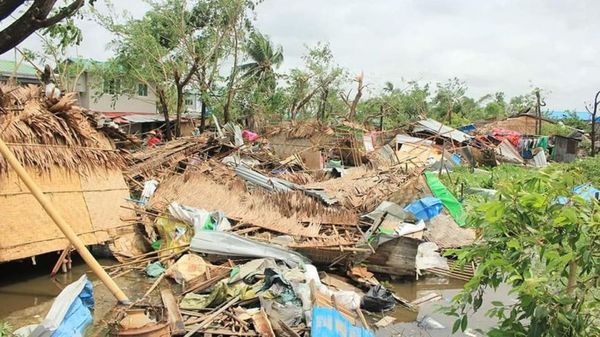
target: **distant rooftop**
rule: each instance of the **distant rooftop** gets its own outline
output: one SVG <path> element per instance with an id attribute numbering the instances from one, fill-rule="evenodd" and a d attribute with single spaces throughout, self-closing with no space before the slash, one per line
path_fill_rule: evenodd
<path id="1" fill-rule="evenodd" d="M 14 73 L 16 67 L 16 74 L 21 76 L 30 77 L 37 77 L 37 71 L 35 67 L 28 63 L 29 62 L 24 61 L 19 64 L 9 60 L 0 60 L 0 73 L 6 76 L 10 76 Z"/>
<path id="2" fill-rule="evenodd" d="M 544 114 L 548 117 L 552 119 L 559 120 L 570 118 L 572 114 L 572 112 L 568 111 L 549 111 Z M 591 121 L 591 114 L 590 114 L 586 111 L 578 111 L 580 112 L 575 112 L 575 117 L 583 121 Z"/>
<path id="3" fill-rule="evenodd" d="M 66 60 L 77 64 L 81 64 L 85 70 L 89 70 L 95 67 L 101 66 L 101 65 L 105 64 L 105 62 L 92 59 L 88 58 L 72 57 Z"/>

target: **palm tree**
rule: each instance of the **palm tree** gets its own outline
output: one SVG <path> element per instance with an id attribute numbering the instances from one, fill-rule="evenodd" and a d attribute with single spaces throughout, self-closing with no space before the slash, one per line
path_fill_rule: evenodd
<path id="1" fill-rule="evenodd" d="M 394 84 L 392 82 L 388 81 L 387 80 L 384 84 L 384 86 L 383 91 L 389 94 L 391 94 L 396 91 Z"/>
<path id="2" fill-rule="evenodd" d="M 266 89 L 270 91 L 274 90 L 276 83 L 274 68 L 278 68 L 283 61 L 283 50 L 281 46 L 274 46 L 268 37 L 258 32 L 253 32 L 250 37 L 250 40 L 246 48 L 247 53 L 251 60 L 251 62 L 241 65 L 240 69 L 243 73 L 243 77 L 249 80 L 253 80 L 258 87 Z"/>

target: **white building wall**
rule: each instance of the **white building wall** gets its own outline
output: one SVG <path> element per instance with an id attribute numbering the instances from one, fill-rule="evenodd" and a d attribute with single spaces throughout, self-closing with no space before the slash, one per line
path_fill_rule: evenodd
<path id="1" fill-rule="evenodd" d="M 140 96 L 136 94 L 131 96 L 125 95 L 119 95 L 115 101 L 112 94 L 102 93 L 103 87 L 103 80 L 92 76 L 88 73 L 84 73 L 80 78 L 77 86 L 80 91 L 79 101 L 80 105 L 93 111 L 106 112 L 124 112 L 147 113 L 157 113 L 156 103 L 157 98 L 152 88 L 148 88 L 147 92 L 147 96 Z"/>

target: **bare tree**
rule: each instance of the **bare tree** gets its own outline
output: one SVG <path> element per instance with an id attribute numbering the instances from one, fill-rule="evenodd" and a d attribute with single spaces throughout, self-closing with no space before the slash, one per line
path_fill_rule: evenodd
<path id="1" fill-rule="evenodd" d="M 62 7 L 56 6 L 57 0 L 37 0 L 31 2 L 30 7 L 10 25 L 0 31 L 0 54 L 3 54 L 19 44 L 37 30 L 49 27 L 72 15 L 84 5 L 85 0 L 76 0 L 66 6 Z M 2 0 L 0 3 L 0 21 L 4 20 L 13 14 L 19 7 L 30 1 L 22 0 Z M 58 7 L 54 15 L 50 15 L 55 7 Z"/>
<path id="2" fill-rule="evenodd" d="M 591 138 L 591 156 L 595 156 L 596 152 L 595 143 L 596 140 L 595 127 L 597 115 L 598 106 L 600 103 L 600 91 L 598 91 L 595 96 L 593 104 L 587 105 L 586 106 L 586 110 L 590 113 L 592 117 L 591 122 L 591 130 L 590 134 Z"/>
<path id="3" fill-rule="evenodd" d="M 357 111 L 357 106 L 362 96 L 363 89 L 367 86 L 364 83 L 364 75 L 362 72 L 353 80 L 357 82 L 357 91 L 353 100 L 351 102 L 349 98 L 351 93 L 351 89 L 345 96 L 340 93 L 341 98 L 348 107 L 349 109 L 349 120 L 354 121 L 356 118 Z"/>

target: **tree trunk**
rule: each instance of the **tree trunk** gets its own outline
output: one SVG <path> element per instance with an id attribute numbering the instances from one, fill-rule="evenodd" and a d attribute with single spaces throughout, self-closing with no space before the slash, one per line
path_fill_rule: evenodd
<path id="1" fill-rule="evenodd" d="M 362 91 L 364 87 L 363 84 L 363 74 L 361 73 L 357 78 L 357 92 L 351 104 L 350 109 L 349 118 L 352 122 L 356 119 L 357 111 L 357 106 L 362 96 Z"/>
<path id="2" fill-rule="evenodd" d="M 233 100 L 235 93 L 235 89 L 233 88 L 235 79 L 237 75 L 238 61 L 238 31 L 236 26 L 234 24 L 234 56 L 233 65 L 228 84 L 227 93 L 227 98 L 223 109 L 224 119 L 224 123 L 228 123 L 230 119 L 230 111 L 231 103 Z M 204 109 L 204 103 L 203 106 Z"/>
<path id="3" fill-rule="evenodd" d="M 290 110 L 290 118 L 291 120 L 295 120 L 296 116 L 296 112 L 297 100 L 294 100 L 292 103 Z"/>
<path id="4" fill-rule="evenodd" d="M 600 93 L 600 91 L 598 91 L 595 96 L 593 109 L 591 125 L 591 130 L 590 134 L 591 138 L 591 157 L 595 156 L 596 152 L 595 142 L 596 138 L 596 127 L 595 129 L 596 124 L 597 110 L 598 106 L 600 103 L 599 99 Z"/>
<path id="5" fill-rule="evenodd" d="M 202 102 L 201 113 L 200 127 L 200 131 L 201 133 L 204 132 L 206 125 L 206 117 L 207 107 L 205 102 L 203 98 Z"/>
<path id="6" fill-rule="evenodd" d="M 162 89 L 158 89 L 157 92 L 158 95 L 160 108 L 162 113 L 165 120 L 165 129 L 164 134 L 165 140 L 169 141 L 172 139 L 171 126 L 169 115 L 168 106 L 166 99 L 164 90 Z"/>
<path id="7" fill-rule="evenodd" d="M 38 29 L 50 27 L 65 18 L 75 13 L 78 9 L 84 5 L 84 0 L 76 0 L 67 6 L 61 8 L 53 17 L 48 17 L 55 5 L 56 0 L 42 0 L 32 2 L 31 7 L 10 25 L 0 31 L 0 54 L 4 53 L 16 46 L 32 34 Z M 16 8 L 13 7 L 19 2 L 11 1 L 1 1 L 0 6 L 4 12 L 0 16 L 9 16 Z"/>
<path id="8" fill-rule="evenodd" d="M 318 115 L 317 113 L 318 119 L 324 120 L 325 118 L 325 112 L 327 101 L 328 96 L 329 94 L 329 90 L 328 88 L 324 88 L 321 93 L 321 102 L 319 108 Z"/>
<path id="9" fill-rule="evenodd" d="M 0 2 L 0 21 L 1 21 L 5 19 L 9 16 L 20 6 L 26 1 L 24 0 L 5 0 Z"/>
<path id="10" fill-rule="evenodd" d="M 595 144 L 596 135 L 595 130 L 596 118 L 598 103 L 597 101 L 594 105 L 594 110 L 592 115 L 591 128 L 591 133 L 590 131 L 591 139 L 591 156 L 594 157 L 596 153 Z"/>
<path id="11" fill-rule="evenodd" d="M 175 136 L 176 138 L 181 137 L 181 116 L 183 111 L 184 105 L 184 97 L 183 86 L 178 85 L 176 88 L 177 95 L 176 102 L 176 115 L 175 132 Z"/>

